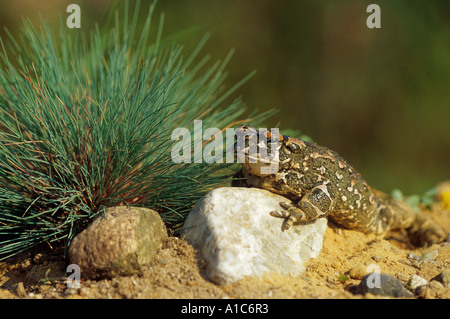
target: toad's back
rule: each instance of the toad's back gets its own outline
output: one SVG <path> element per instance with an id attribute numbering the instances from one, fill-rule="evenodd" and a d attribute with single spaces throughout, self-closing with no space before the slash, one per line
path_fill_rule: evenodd
<path id="1" fill-rule="evenodd" d="M 328 148 L 294 138 L 280 135 L 278 169 L 276 173 L 265 175 L 258 173 L 262 163 L 251 163 L 247 160 L 242 164 L 243 168 L 242 172 L 248 185 L 255 187 L 263 188 L 291 199 L 296 204 L 284 203 L 279 204 L 285 210 L 270 212 L 274 216 L 287 218 L 286 229 L 295 224 L 306 223 L 321 217 L 329 216 L 332 220 L 344 227 L 368 233 L 384 233 L 391 229 L 403 228 L 412 230 L 417 233 L 418 241 L 431 243 L 443 240 L 444 232 L 427 215 L 414 211 L 409 205 L 391 198 L 387 195 L 378 191 L 371 189 L 361 175 L 338 154 Z"/>

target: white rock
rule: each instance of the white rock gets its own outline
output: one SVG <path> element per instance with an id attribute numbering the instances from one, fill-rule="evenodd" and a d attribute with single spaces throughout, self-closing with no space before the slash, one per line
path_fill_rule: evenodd
<path id="1" fill-rule="evenodd" d="M 424 262 L 431 262 L 435 260 L 438 256 L 438 250 L 434 250 L 430 252 L 425 254 L 424 257 Z"/>
<path id="2" fill-rule="evenodd" d="M 428 281 L 425 279 L 417 275 L 413 274 L 409 280 L 407 284 L 407 286 L 410 290 L 414 291 L 417 288 L 424 285 L 428 284 Z"/>
<path id="3" fill-rule="evenodd" d="M 327 220 L 322 218 L 310 224 L 294 226 L 287 231 L 283 230 L 285 219 L 270 216 L 269 211 L 280 210 L 279 202 L 290 200 L 262 189 L 233 187 L 224 187 L 213 190 L 197 203 L 186 219 L 183 229 L 184 238 L 195 247 L 201 254 L 206 263 L 206 269 L 209 279 L 219 284 L 226 284 L 240 280 L 247 276 L 259 276 L 273 272 L 283 275 L 297 276 L 305 270 L 304 263 L 310 259 L 318 256 L 322 248 L 323 238 L 327 225 Z"/>

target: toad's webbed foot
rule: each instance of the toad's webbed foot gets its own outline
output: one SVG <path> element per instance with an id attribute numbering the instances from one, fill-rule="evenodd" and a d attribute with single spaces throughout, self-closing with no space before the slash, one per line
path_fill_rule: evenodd
<path id="1" fill-rule="evenodd" d="M 334 193 L 328 182 L 315 187 L 305 194 L 296 205 L 286 202 L 280 202 L 280 206 L 285 210 L 269 212 L 271 215 L 275 217 L 287 218 L 284 228 L 285 230 L 289 229 L 292 225 L 299 224 L 304 224 L 315 220 L 322 217 L 326 217 L 331 211 L 333 207 L 334 201 L 332 194 Z"/>
<path id="2" fill-rule="evenodd" d="M 285 202 L 281 202 L 278 204 L 285 210 L 274 211 L 270 212 L 270 215 L 275 217 L 286 218 L 286 222 L 284 226 L 284 230 L 288 230 L 292 225 L 299 224 L 303 222 L 307 222 L 306 218 L 306 214 L 299 208 L 289 203 Z"/>

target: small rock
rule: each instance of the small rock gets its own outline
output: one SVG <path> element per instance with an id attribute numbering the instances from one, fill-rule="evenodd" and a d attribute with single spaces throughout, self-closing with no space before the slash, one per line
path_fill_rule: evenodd
<path id="1" fill-rule="evenodd" d="M 375 295 L 379 295 L 397 297 L 412 297 L 414 296 L 411 292 L 406 289 L 400 281 L 395 278 L 385 274 L 381 273 L 372 273 L 364 276 L 361 281 L 359 285 L 352 287 L 352 293 L 365 295 L 367 293 L 371 293 Z"/>
<path id="2" fill-rule="evenodd" d="M 385 259 L 384 258 L 384 257 L 379 255 L 375 255 L 371 257 L 373 261 L 374 260 L 376 262 L 380 262 Z"/>
<path id="3" fill-rule="evenodd" d="M 284 219 L 272 217 L 268 212 L 281 209 L 278 203 L 289 201 L 285 198 L 262 189 L 234 187 L 224 187 L 213 190 L 197 203 L 186 219 L 182 233 L 187 241 L 195 247 L 201 254 L 206 264 L 206 270 L 208 278 L 217 284 L 226 284 L 240 280 L 247 276 L 260 276 L 266 273 L 276 272 L 282 275 L 298 276 L 305 270 L 304 263 L 310 259 L 318 256 L 322 248 L 324 234 L 327 226 L 326 218 L 321 218 L 310 224 L 293 226 L 287 231 L 283 231 Z"/>
<path id="4" fill-rule="evenodd" d="M 428 299 L 430 298 L 432 294 L 430 290 L 428 289 L 428 285 L 421 285 L 423 286 L 419 286 L 415 289 L 414 294 L 418 297 Z"/>
<path id="5" fill-rule="evenodd" d="M 349 275 L 354 279 L 362 279 L 367 273 L 367 266 L 363 265 L 360 264 L 353 268 L 349 271 Z"/>
<path id="6" fill-rule="evenodd" d="M 435 280 L 433 280 L 427 285 L 418 287 L 415 292 L 417 296 L 427 299 L 447 299 L 449 298 L 449 294 L 447 292 L 446 288 L 439 282 Z"/>
<path id="7" fill-rule="evenodd" d="M 429 288 L 437 295 L 443 294 L 444 293 L 446 288 L 443 285 L 443 284 L 435 280 L 434 280 L 429 283 Z"/>
<path id="8" fill-rule="evenodd" d="M 421 258 L 420 257 L 413 254 L 414 253 L 409 253 L 407 257 L 409 260 L 413 260 L 420 261 L 423 259 Z"/>
<path id="9" fill-rule="evenodd" d="M 157 251 L 167 237 L 167 231 L 163 221 L 158 213 L 147 208 L 118 206 L 109 208 L 95 220 L 83 231 L 75 237 L 69 248 L 69 259 L 72 264 L 77 264 L 80 268 L 82 277 L 91 279 L 104 278 L 111 278 L 116 276 L 129 275 L 140 272 L 151 263 Z"/>
<path id="10" fill-rule="evenodd" d="M 411 253 L 409 253 L 407 257 L 413 267 L 420 268 L 423 262 L 423 258 L 417 256 Z"/>
<path id="11" fill-rule="evenodd" d="M 67 288 L 64 292 L 65 295 L 73 295 L 77 293 L 78 293 L 79 289 L 71 288 Z"/>
<path id="12" fill-rule="evenodd" d="M 434 250 L 432 251 L 424 254 L 424 262 L 429 262 L 433 261 L 437 258 L 438 254 L 438 250 Z"/>
<path id="13" fill-rule="evenodd" d="M 33 258 L 33 262 L 36 264 L 42 263 L 43 261 L 43 255 L 41 253 L 37 253 Z"/>
<path id="14" fill-rule="evenodd" d="M 44 298 L 42 294 L 35 294 L 31 292 L 29 295 L 29 298 L 34 299 L 42 299 Z"/>
<path id="15" fill-rule="evenodd" d="M 18 282 L 16 288 L 16 294 L 21 298 L 27 298 L 28 296 L 25 289 L 23 282 Z"/>
<path id="16" fill-rule="evenodd" d="M 444 285 L 446 287 L 450 287 L 450 273 L 446 271 L 442 271 L 441 273 L 431 279 L 431 281 L 437 281 Z"/>
<path id="17" fill-rule="evenodd" d="M 398 273 L 397 275 L 396 273 L 396 278 L 402 282 L 406 283 L 405 284 L 409 281 L 410 277 L 408 274 L 402 273 Z"/>
<path id="18" fill-rule="evenodd" d="M 407 284 L 408 289 L 412 290 L 410 291 L 416 291 L 414 290 L 420 286 L 423 286 L 428 284 L 428 281 L 425 279 L 419 276 L 414 274 L 415 275 L 412 275 Z"/>

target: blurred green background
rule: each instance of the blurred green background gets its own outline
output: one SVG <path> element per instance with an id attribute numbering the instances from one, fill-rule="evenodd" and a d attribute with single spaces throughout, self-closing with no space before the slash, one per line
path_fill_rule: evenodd
<path id="1" fill-rule="evenodd" d="M 224 58 L 231 48 L 237 49 L 228 67 L 228 87 L 232 86 L 252 71 L 257 70 L 258 74 L 238 90 L 249 109 L 265 110 L 275 108 L 280 111 L 265 124 L 269 128 L 279 124 L 281 129 L 294 129 L 310 136 L 319 144 L 327 146 L 339 152 L 358 170 L 373 187 L 389 192 L 394 188 L 400 188 L 405 194 L 422 193 L 450 177 L 450 1 L 444 0 L 415 1 L 311 0 L 173 0 L 158 2 L 155 18 L 157 23 L 160 13 L 165 13 L 164 34 L 169 36 L 189 29 L 184 41 L 188 50 L 194 47 L 206 32 L 213 33 L 202 53 L 211 53 L 213 60 Z M 4 37 L 3 26 L 17 36 L 20 32 L 22 16 L 38 23 L 38 12 L 54 26 L 58 26 L 60 15 L 65 21 L 67 4 L 75 3 L 81 6 L 82 31 L 91 30 L 95 24 L 104 25 L 112 0 L 81 1 L 71 0 L 0 0 L 0 35 Z M 366 25 L 367 7 L 371 2 L 381 6 L 381 29 L 369 29 Z M 143 1 L 141 10 L 144 15 L 152 1 Z"/>

